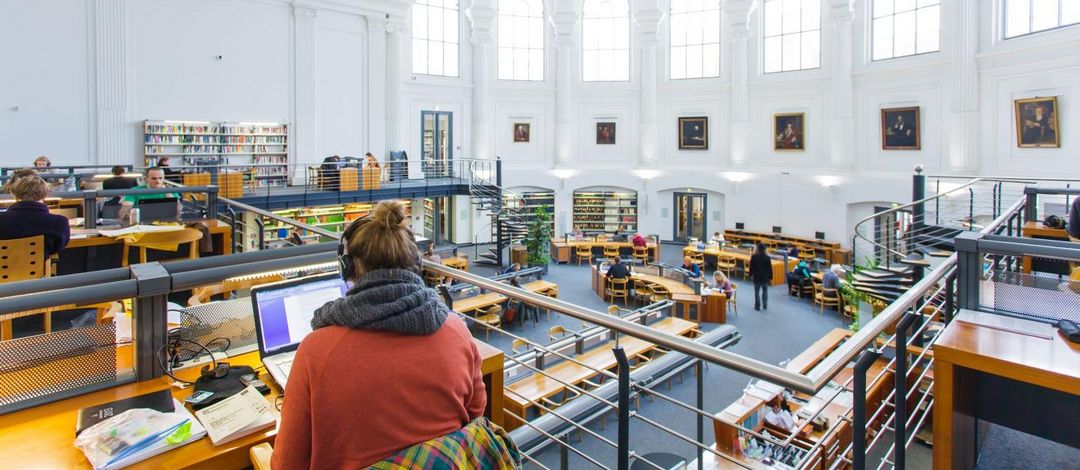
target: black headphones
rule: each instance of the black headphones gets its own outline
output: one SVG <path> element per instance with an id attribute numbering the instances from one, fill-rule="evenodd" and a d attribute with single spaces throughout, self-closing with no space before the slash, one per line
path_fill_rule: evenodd
<path id="1" fill-rule="evenodd" d="M 348 246 L 349 240 L 359 222 L 363 220 L 368 220 L 366 216 L 354 220 L 347 226 L 339 240 L 337 251 L 337 258 L 340 277 L 346 281 L 353 281 L 357 274 L 354 261 L 348 251 Z M 416 257 L 412 270 L 419 273 L 422 263 L 421 253 L 418 247 L 415 251 Z M 407 228 L 408 232 L 412 235 L 412 230 Z"/>
<path id="2" fill-rule="evenodd" d="M 1054 215 L 1050 215 L 1045 219 L 1044 224 L 1046 227 L 1056 229 L 1064 229 L 1066 225 L 1064 219 L 1058 216 Z"/>
<path id="3" fill-rule="evenodd" d="M 217 379 L 222 378 L 228 375 L 231 366 L 228 363 L 224 362 L 219 363 L 215 360 L 213 364 L 203 366 L 200 371 L 200 377 L 208 379 Z"/>

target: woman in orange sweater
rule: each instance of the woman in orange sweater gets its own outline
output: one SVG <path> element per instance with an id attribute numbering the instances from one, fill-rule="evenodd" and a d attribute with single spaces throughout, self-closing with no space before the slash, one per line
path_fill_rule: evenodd
<path id="1" fill-rule="evenodd" d="M 457 431 L 484 413 L 486 399 L 479 354 L 465 323 L 448 309 L 435 291 L 426 287 L 419 273 L 420 256 L 403 207 L 399 202 L 381 202 L 375 208 L 371 216 L 354 221 L 343 234 L 342 249 L 351 266 L 345 266 L 343 276 L 354 283 L 346 297 L 328 303 L 315 311 L 312 321 L 313 332 L 302 341 L 291 369 L 272 461 L 273 469 L 332 468 L 364 468 L 410 446 Z"/>

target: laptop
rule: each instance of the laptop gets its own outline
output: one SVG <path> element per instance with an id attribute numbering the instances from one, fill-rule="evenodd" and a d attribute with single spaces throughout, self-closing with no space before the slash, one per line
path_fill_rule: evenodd
<path id="1" fill-rule="evenodd" d="M 144 224 L 156 221 L 177 221 L 179 218 L 179 212 L 177 198 L 163 198 L 159 199 L 152 199 L 141 201 L 133 207 L 140 209 L 140 223 Z"/>
<path id="2" fill-rule="evenodd" d="M 300 343 L 311 331 L 311 320 L 316 309 L 328 302 L 342 297 L 347 293 L 348 285 L 337 273 L 312 276 L 254 287 L 251 291 L 255 327 L 260 357 L 267 371 L 276 382 L 284 389 L 286 385 L 295 353 Z"/>

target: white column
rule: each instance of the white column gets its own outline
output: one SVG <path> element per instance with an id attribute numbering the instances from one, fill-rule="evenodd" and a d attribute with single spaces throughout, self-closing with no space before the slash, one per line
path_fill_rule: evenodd
<path id="1" fill-rule="evenodd" d="M 382 160 L 388 157 L 386 139 L 388 122 L 386 96 L 387 92 L 386 81 L 386 75 L 378 72 L 387 65 L 386 30 L 389 22 L 382 13 L 365 17 L 367 25 L 367 71 L 366 77 L 367 85 L 367 105 L 368 109 L 367 150 Z"/>
<path id="2" fill-rule="evenodd" d="M 135 146 L 129 140 L 130 134 L 126 128 L 128 83 L 127 52 L 125 36 L 127 30 L 126 23 L 126 0 L 95 0 L 94 5 L 94 52 L 96 57 L 95 66 L 95 119 L 96 157 L 93 162 L 102 165 L 144 163 L 140 157 L 137 162 L 133 162 L 126 156 Z"/>
<path id="3" fill-rule="evenodd" d="M 659 148 L 658 140 L 657 111 L 657 72 L 656 67 L 657 47 L 659 43 L 658 30 L 659 25 L 664 15 L 656 0 L 644 0 L 633 3 L 638 9 L 634 11 L 634 20 L 637 27 L 638 46 L 641 51 L 641 66 L 640 71 L 641 77 L 640 142 L 639 167 L 650 167 L 655 165 Z"/>
<path id="4" fill-rule="evenodd" d="M 831 43 L 828 47 L 835 52 L 831 57 L 830 71 L 831 79 L 830 116 L 832 123 L 829 129 L 829 150 L 831 166 L 836 169 L 848 169 L 853 165 L 855 123 L 854 116 L 854 91 L 852 74 L 853 66 L 852 48 L 853 34 L 853 7 L 852 0 L 829 0 L 829 16 L 832 20 L 831 29 Z"/>
<path id="5" fill-rule="evenodd" d="M 950 120 L 951 124 L 947 165 L 951 171 L 978 171 L 979 82 L 978 67 L 976 56 L 978 52 L 978 30 L 979 0 L 956 0 L 952 12 L 956 19 L 950 22 L 947 10 L 943 10 L 943 24 L 951 24 L 954 37 L 953 43 L 956 50 L 953 62 L 951 99 L 952 103 Z"/>
<path id="6" fill-rule="evenodd" d="M 490 136 L 493 130 L 490 117 L 491 80 L 494 73 L 491 66 L 495 61 L 493 43 L 491 32 L 497 13 L 493 0 L 474 0 L 467 12 L 472 27 L 471 40 L 473 47 L 472 61 L 473 65 L 473 149 L 477 158 L 494 158 L 494 143 Z"/>
<path id="7" fill-rule="evenodd" d="M 409 32 L 405 14 L 400 15 L 392 15 L 386 27 L 386 35 L 387 59 L 385 69 L 386 90 L 385 101 L 387 126 L 386 133 L 386 141 L 390 150 L 406 150 L 408 125 L 406 113 L 402 111 L 403 104 L 401 90 L 403 79 L 408 69 L 408 59 L 410 55 L 405 50 L 406 36 Z M 419 158 L 418 155 L 411 158 Z"/>
<path id="8" fill-rule="evenodd" d="M 732 166 L 745 166 L 749 161 L 749 136 L 748 76 L 750 72 L 747 52 L 749 33 L 748 17 L 752 4 L 751 0 L 733 0 L 724 2 L 722 9 L 724 21 L 731 36 L 730 63 L 731 88 L 730 133 L 730 158 Z"/>
<path id="9" fill-rule="evenodd" d="M 563 167 L 571 165 L 571 152 L 573 147 L 572 112 L 572 86 L 573 82 L 572 65 L 574 42 L 574 30 L 579 18 L 578 14 L 574 11 L 574 2 L 561 0 L 556 2 L 556 8 L 550 19 L 554 29 L 556 47 L 557 67 L 555 150 L 555 167 Z"/>
<path id="10" fill-rule="evenodd" d="M 300 164 L 314 163 L 320 161 L 323 156 L 318 155 L 317 136 L 317 23 L 318 9 L 293 5 L 294 21 L 294 121 L 291 127 L 290 145 L 293 161 Z"/>

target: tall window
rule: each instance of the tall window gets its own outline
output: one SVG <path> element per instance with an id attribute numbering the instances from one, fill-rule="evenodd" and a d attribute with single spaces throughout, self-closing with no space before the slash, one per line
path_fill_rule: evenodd
<path id="1" fill-rule="evenodd" d="M 940 0 L 873 0 L 873 61 L 938 51 L 940 40 Z"/>
<path id="2" fill-rule="evenodd" d="M 500 0 L 498 18 L 498 80 L 521 80 L 544 81 L 544 32 L 543 5 L 541 0 Z"/>
<path id="3" fill-rule="evenodd" d="M 763 25 L 764 35 L 764 50 L 763 57 L 765 73 L 781 72 L 820 68 L 820 31 L 821 17 L 820 6 L 821 0 L 765 0 Z"/>
<path id="4" fill-rule="evenodd" d="M 417 0 L 413 7 L 412 38 L 413 73 L 420 74 L 455 77 L 459 76 L 459 23 L 458 4 L 456 0 Z"/>
<path id="5" fill-rule="evenodd" d="M 1076 0 L 1005 0 L 1005 38 L 1009 38 L 1063 26 L 1080 23 L 1080 1 Z"/>
<path id="6" fill-rule="evenodd" d="M 670 15 L 670 79 L 688 79 L 720 76 L 720 6 L 718 0 L 672 0 Z"/>
<path id="7" fill-rule="evenodd" d="M 584 4 L 582 60 L 583 58 L 582 76 L 584 81 L 629 81 L 629 8 L 626 0 L 586 0 Z"/>

